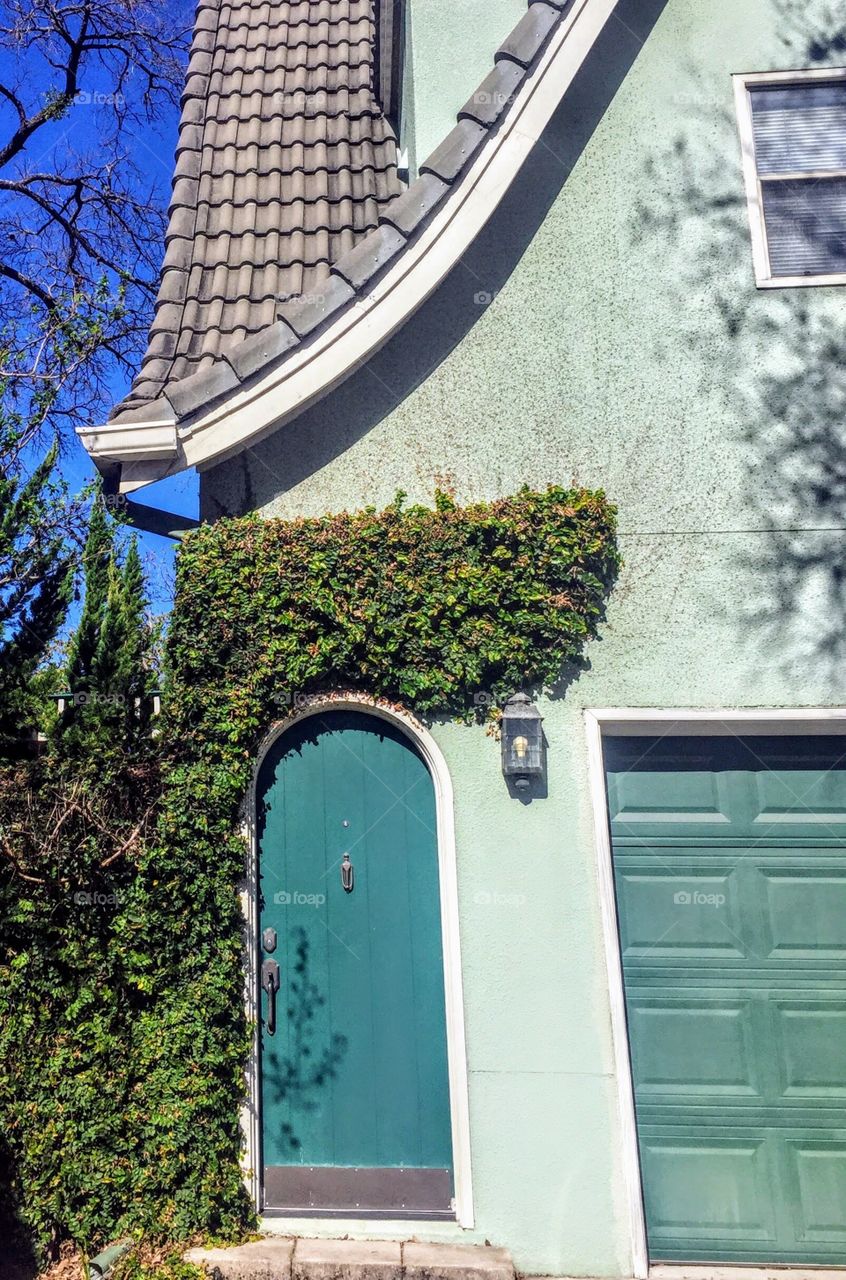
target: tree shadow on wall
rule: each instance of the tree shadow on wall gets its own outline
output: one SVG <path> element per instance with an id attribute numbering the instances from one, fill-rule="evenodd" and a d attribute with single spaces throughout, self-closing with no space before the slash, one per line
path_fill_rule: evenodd
<path id="1" fill-rule="evenodd" d="M 287 1019 L 287 1053 L 281 1054 L 274 1048 L 266 1048 L 262 1065 L 266 1096 L 289 1118 L 281 1122 L 277 1136 L 286 1155 L 294 1162 L 299 1161 L 303 1138 L 297 1131 L 295 1117 L 315 1113 L 327 1098 L 329 1082 L 336 1078 L 348 1046 L 347 1037 L 336 1033 L 330 1036 L 328 1044 L 322 1047 L 317 1043 L 319 1034 L 314 1021 L 327 1000 L 311 977 L 310 946 L 305 929 L 297 926 L 292 932 L 295 959 L 291 973 L 280 994 L 285 994 L 287 1004 L 282 1012 Z"/>
<path id="2" fill-rule="evenodd" d="M 714 103 L 713 90 L 689 71 L 688 80 L 703 89 L 684 96 L 679 107 L 679 127 L 671 149 L 649 157 L 652 199 L 633 212 L 632 235 L 635 246 L 649 240 L 661 243 L 675 274 L 671 289 L 678 322 L 677 339 L 700 353 L 704 345 L 700 299 L 704 296 L 717 308 L 720 367 L 699 355 L 702 397 L 714 397 L 716 380 L 727 399 L 725 420 L 738 422 L 747 488 L 730 527 L 742 531 L 761 531 L 745 539 L 737 568 L 750 584 L 741 621 L 756 631 L 757 652 L 769 652 L 784 674 L 796 678 L 812 666 L 818 677 L 835 678 L 846 654 L 846 576 L 843 551 L 846 520 L 846 293 L 834 286 L 759 291 L 755 288 L 745 191 L 740 174 L 737 123 L 732 107 Z M 787 69 L 842 64 L 846 46 L 842 7 L 799 0 L 774 0 L 773 11 Z M 829 248 L 830 226 L 814 224 L 812 209 L 802 212 L 802 233 Z M 653 368 L 666 361 L 666 352 L 654 352 Z"/>
<path id="3" fill-rule="evenodd" d="M 619 0 L 613 16 L 603 28 L 539 140 L 483 229 L 432 295 L 383 347 L 362 364 L 336 390 L 281 429 L 226 464 L 226 502 L 210 492 L 201 491 L 202 518 L 212 519 L 254 508 L 289 491 L 337 458 L 392 412 L 433 373 L 480 320 L 525 253 L 664 10 L 667 0 Z M 469 429 L 464 422 L 456 424 L 456 431 Z"/>

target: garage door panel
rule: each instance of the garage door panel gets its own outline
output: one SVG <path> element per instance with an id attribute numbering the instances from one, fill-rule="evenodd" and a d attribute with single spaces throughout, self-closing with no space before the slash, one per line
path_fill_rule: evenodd
<path id="1" fill-rule="evenodd" d="M 803 1124 L 806 1107 L 812 1122 L 818 1104 L 840 1107 L 846 1102 L 846 999 L 833 995 L 825 1000 L 772 988 L 764 982 L 747 990 L 742 998 L 718 986 L 694 987 L 685 974 L 686 994 L 681 998 L 678 985 L 667 985 L 666 976 L 647 984 L 633 974 L 627 989 L 629 1034 L 639 1107 L 677 1108 L 685 1102 L 697 1107 L 731 1101 L 733 1105 L 768 1109 L 769 1118 Z M 716 1110 L 719 1123 L 723 1123 L 722 1111 Z"/>
<path id="2" fill-rule="evenodd" d="M 775 1242 L 770 1153 L 763 1138 L 739 1141 L 721 1140 L 712 1137 L 686 1138 L 659 1135 L 646 1132 L 643 1137 L 641 1156 L 653 1230 L 666 1239 L 712 1241 L 715 1232 L 724 1238 L 764 1244 Z"/>
<path id="3" fill-rule="evenodd" d="M 691 770 L 679 774 L 671 794 L 662 785 L 660 775 L 645 775 L 640 770 L 616 774 L 609 790 L 609 804 L 613 820 L 618 824 L 630 826 L 633 834 L 642 829 L 657 829 L 659 834 L 666 836 L 677 826 L 700 824 L 708 829 L 731 825 L 726 797 L 722 795 L 719 776 L 707 769 L 700 771 Z"/>
<path id="4" fill-rule="evenodd" d="M 846 805 L 842 777 L 846 761 L 845 738 L 819 736 L 802 740 L 793 737 L 723 738 L 716 736 L 702 739 L 667 737 L 660 740 L 638 737 L 606 739 L 609 815 L 620 837 L 696 840 L 749 839 L 778 843 L 802 840 L 821 847 L 841 845 L 846 839 Z"/>
<path id="5" fill-rule="evenodd" d="M 767 935 L 767 954 L 773 958 L 794 958 L 846 960 L 846 867 L 839 873 L 795 866 L 789 869 L 765 869 L 761 871 Z"/>
<path id="6" fill-rule="evenodd" d="M 773 1059 L 779 1071 L 781 1096 L 794 1099 L 846 1101 L 846 1076 L 843 1071 L 846 1058 L 846 1001 L 826 1002 L 790 1000 L 773 1002 L 771 1007 L 776 1044 Z"/>
<path id="7" fill-rule="evenodd" d="M 755 822 L 757 828 L 769 826 L 778 827 L 807 828 L 826 837 L 840 838 L 846 821 L 846 800 L 837 764 L 843 765 L 843 755 L 841 747 L 841 759 L 832 760 L 832 768 L 801 769 L 769 768 L 763 767 L 752 773 L 751 778 L 757 811 Z"/>
<path id="8" fill-rule="evenodd" d="M 614 871 L 649 1248 L 655 1261 L 846 1265 L 846 738 L 758 738 L 616 740 L 607 752 Z"/>
<path id="9" fill-rule="evenodd" d="M 629 1003 L 629 1031 L 639 1097 L 645 1102 L 660 1096 L 675 1100 L 681 1095 L 695 1099 L 714 1096 L 762 1101 L 762 1093 L 756 1061 L 752 1001 L 680 1000 L 676 998 L 648 998 L 632 994 Z"/>
<path id="10" fill-rule="evenodd" d="M 808 1242 L 846 1245 L 846 1217 L 843 1212 L 846 1201 L 846 1143 L 822 1142 L 799 1138 L 785 1140 L 784 1147 L 788 1179 L 794 1190 L 792 1199 L 796 1238 Z"/>
<path id="11" fill-rule="evenodd" d="M 704 953 L 718 953 L 731 957 L 742 957 L 746 953 L 740 933 L 742 922 L 736 879 L 731 870 L 716 872 L 688 867 L 682 872 L 675 872 L 663 866 L 663 854 L 656 869 L 621 869 L 618 878 L 618 892 L 623 900 L 623 908 L 620 913 L 622 946 L 625 954 L 633 960 L 644 955 L 652 962 L 663 956 L 693 959 Z"/>

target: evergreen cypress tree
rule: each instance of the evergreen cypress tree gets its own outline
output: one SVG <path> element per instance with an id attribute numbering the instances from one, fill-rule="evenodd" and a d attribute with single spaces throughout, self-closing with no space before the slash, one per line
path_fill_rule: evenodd
<path id="1" fill-rule="evenodd" d="M 11 1135 L 9 1150 L 0 1152 L 14 1174 L 6 1193 L 6 1217 L 37 1225 L 41 1237 L 80 1234 L 80 1222 L 114 1223 L 126 1209 L 126 1189 L 131 1183 L 133 1135 L 126 1132 L 132 1077 L 124 1065 L 131 1059 L 137 992 L 126 984 L 127 941 L 121 905 L 135 883 L 139 859 L 155 826 L 160 787 L 158 754 L 143 696 L 153 678 L 141 561 L 133 539 L 122 554 L 122 531 L 99 500 L 94 502 L 82 561 L 84 598 L 77 627 L 70 641 L 65 687 L 78 696 L 60 717 L 44 751 L 16 769 L 0 770 L 0 1128 Z M 4 1219 L 4 1168 L 0 1173 L 0 1255 L 12 1227 Z M 72 1076 L 72 1124 L 63 1111 L 69 1072 Z M 24 1189 L 43 1182 L 50 1192 L 28 1197 Z M 107 1164 L 110 1176 L 95 1179 L 90 1170 Z M 27 1016 L 15 1016 L 31 1002 Z"/>
<path id="2" fill-rule="evenodd" d="M 0 449 L 0 757 L 10 752 L 26 724 L 28 686 L 66 617 L 72 589 L 74 568 L 73 556 L 65 541 L 63 523 L 58 513 L 63 497 L 52 477 L 57 451 L 55 445 L 25 481 L 20 479 L 8 455 Z"/>
<path id="3" fill-rule="evenodd" d="M 131 718 L 126 732 L 140 742 L 148 739 L 152 714 L 152 691 L 155 683 L 152 659 L 152 641 L 147 619 L 148 598 L 137 538 L 133 535 L 130 541 L 121 574 L 119 606 L 123 625 L 120 676 L 127 700 L 126 706 Z"/>
<path id="4" fill-rule="evenodd" d="M 79 622 L 71 640 L 67 668 L 68 686 L 72 693 L 79 696 L 81 702 L 88 695 L 96 692 L 97 668 L 97 654 L 107 606 L 110 580 L 114 555 L 114 533 L 102 502 L 95 500 L 91 511 L 87 536 L 82 558 L 84 597 Z"/>
<path id="5" fill-rule="evenodd" d="M 84 755 L 94 762 L 101 751 L 134 752 L 150 739 L 151 642 L 146 622 L 146 598 L 143 572 L 135 536 L 131 539 L 122 564 L 117 543 L 117 524 L 108 516 L 101 502 L 95 502 L 92 510 L 87 541 L 83 554 L 84 598 L 79 624 L 71 640 L 66 682 L 72 697 L 59 726 L 59 741 L 66 750 L 76 756 Z"/>

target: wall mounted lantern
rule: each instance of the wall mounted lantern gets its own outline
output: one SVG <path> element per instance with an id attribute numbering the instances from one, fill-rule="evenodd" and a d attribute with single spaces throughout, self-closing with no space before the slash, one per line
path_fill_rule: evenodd
<path id="1" fill-rule="evenodd" d="M 528 790 L 532 780 L 542 778 L 544 773 L 543 719 L 535 705 L 525 693 L 519 692 L 508 699 L 503 708 L 501 723 L 502 770 L 505 777 L 512 780 L 517 790 Z"/>

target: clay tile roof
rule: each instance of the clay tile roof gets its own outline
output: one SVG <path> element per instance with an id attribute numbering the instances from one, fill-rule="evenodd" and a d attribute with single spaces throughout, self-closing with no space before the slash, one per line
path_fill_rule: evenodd
<path id="1" fill-rule="evenodd" d="M 373 0 L 199 0 L 186 78 L 164 260 L 148 348 L 129 395 L 116 412 L 124 413 L 160 395 L 163 389 L 211 366 L 237 343 L 275 322 L 281 304 L 292 298 L 319 294 L 333 264 L 379 224 L 380 212 L 405 189 L 397 176 L 397 142 L 374 94 L 377 34 Z"/>
<path id="2" fill-rule="evenodd" d="M 420 168 L 419 175 L 407 190 L 397 177 L 397 144 L 373 90 L 378 58 L 376 0 L 200 0 L 187 75 L 162 276 L 147 352 L 130 394 L 111 416 L 146 433 L 143 448 L 173 456 L 175 444 L 166 425 L 192 417 L 292 354 L 364 294 L 434 217 L 497 130 L 556 29 L 600 0 L 527 0 L 527 11 L 493 56 L 493 68 L 458 114 L 457 124 Z M 98 457 L 97 428 L 85 444 Z M 114 466 L 114 446 L 107 442 L 102 455 Z"/>

